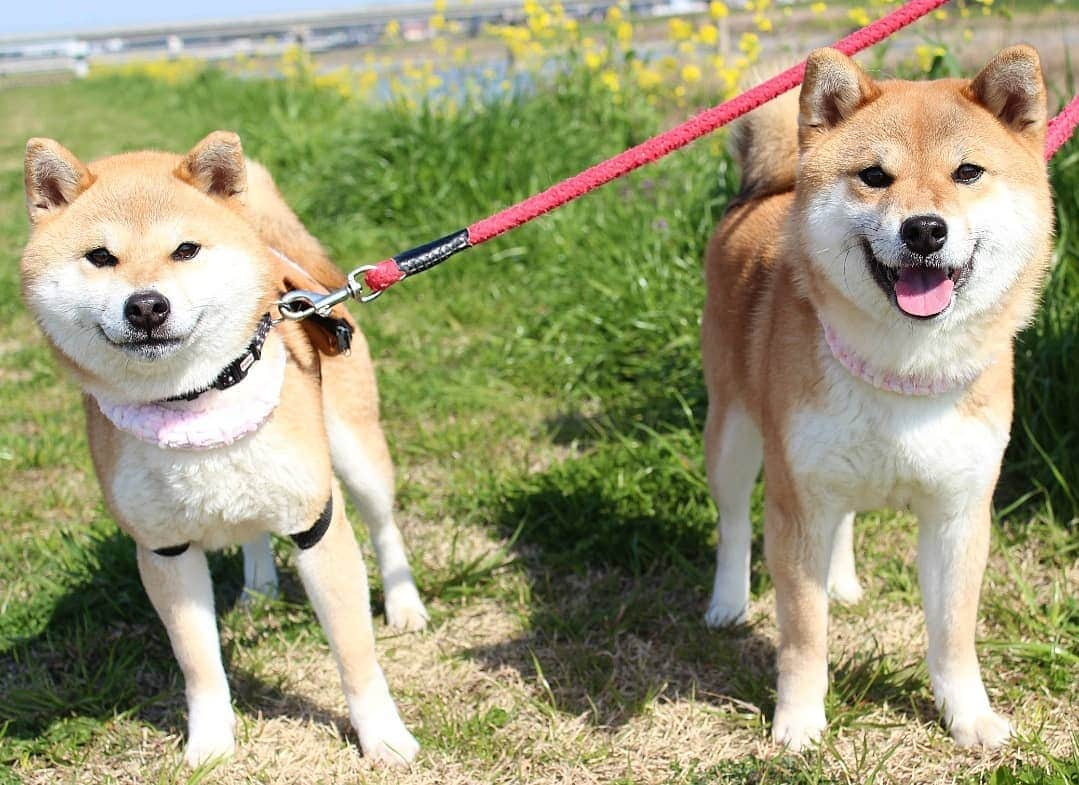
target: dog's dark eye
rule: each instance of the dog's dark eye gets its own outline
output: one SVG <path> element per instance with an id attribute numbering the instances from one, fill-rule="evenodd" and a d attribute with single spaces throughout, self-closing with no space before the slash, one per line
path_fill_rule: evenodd
<path id="1" fill-rule="evenodd" d="M 972 183 L 978 180 L 985 171 L 982 167 L 970 163 L 960 165 L 953 174 L 953 179 L 959 183 Z"/>
<path id="2" fill-rule="evenodd" d="M 101 267 L 114 266 L 118 263 L 118 259 L 106 248 L 100 247 L 90 251 L 85 254 L 85 258 L 96 267 Z"/>
<path id="3" fill-rule="evenodd" d="M 199 244 L 190 242 L 183 242 L 171 253 L 171 258 L 176 261 L 186 261 L 195 257 L 198 253 L 201 247 Z"/>
<path id="4" fill-rule="evenodd" d="M 860 171 L 858 175 L 862 182 L 873 188 L 886 188 L 894 182 L 894 178 L 878 166 L 873 166 Z"/>

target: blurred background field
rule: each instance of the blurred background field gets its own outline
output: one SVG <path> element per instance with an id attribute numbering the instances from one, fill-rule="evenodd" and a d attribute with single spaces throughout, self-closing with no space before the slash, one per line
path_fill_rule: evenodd
<path id="1" fill-rule="evenodd" d="M 983 591 L 979 647 L 989 693 L 1020 729 L 1014 745 L 990 754 L 955 750 L 937 721 L 923 663 L 924 636 L 913 557 L 917 538 L 911 518 L 882 510 L 860 516 L 855 541 L 867 599 L 833 615 L 831 729 L 819 751 L 788 756 L 767 741 L 775 677 L 772 596 L 755 531 L 752 624 L 722 633 L 703 628 L 715 535 L 699 446 L 704 404 L 697 340 L 703 246 L 738 183 L 719 134 L 391 291 L 376 303 L 354 309 L 376 356 L 386 427 L 398 467 L 399 513 L 433 617 L 431 632 L 394 636 L 379 624 L 381 660 L 405 718 L 425 748 L 406 774 L 373 770 L 356 751 L 324 638 L 286 565 L 284 598 L 241 607 L 239 556 L 228 552 L 213 559 L 224 647 L 241 726 L 236 760 L 193 776 L 177 765 L 183 734 L 183 683 L 137 578 L 132 548 L 104 512 L 86 452 L 78 395 L 59 373 L 19 300 L 17 259 L 26 231 L 21 182 L 22 148 L 29 135 L 52 136 L 86 159 L 147 146 L 182 152 L 215 127 L 239 131 L 248 154 L 268 165 L 292 205 L 344 269 L 369 262 L 464 225 L 661 130 L 893 7 L 896 3 L 713 3 L 663 10 L 634 5 L 564 6 L 529 2 L 489 24 L 466 26 L 470 6 L 440 4 L 384 20 L 364 43 L 320 47 L 313 32 L 210 60 L 187 42 L 154 58 L 84 53 L 85 75 L 6 76 L 0 94 L 0 226 L 9 238 L 0 267 L 0 508 L 6 536 L 0 542 L 0 782 L 225 782 L 566 783 L 1079 782 L 1079 380 L 1079 143 L 1069 143 L 1051 164 L 1059 218 L 1054 271 L 1039 318 L 1019 339 L 1016 423 L 997 499 L 992 556 Z M 1043 52 L 1054 112 L 1074 91 L 1077 3 L 956 2 L 859 58 L 875 75 L 918 77 L 969 74 L 1001 45 L 1027 40 Z M 292 549 L 278 542 L 279 561 L 287 565 Z"/>

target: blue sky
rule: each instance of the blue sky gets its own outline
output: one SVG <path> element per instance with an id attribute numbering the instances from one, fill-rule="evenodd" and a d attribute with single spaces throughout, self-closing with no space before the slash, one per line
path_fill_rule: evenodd
<path id="1" fill-rule="evenodd" d="M 0 35 L 18 33 L 86 29 L 145 23 L 243 17 L 247 15 L 298 11 L 340 9 L 375 4 L 390 5 L 401 0 L 165 0 L 49 0 L 41 2 L 14 1 L 3 3 L 4 8 L 0 16 Z"/>

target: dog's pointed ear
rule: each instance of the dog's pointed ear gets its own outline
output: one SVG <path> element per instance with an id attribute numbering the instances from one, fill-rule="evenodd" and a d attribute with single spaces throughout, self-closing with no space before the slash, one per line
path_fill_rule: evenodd
<path id="1" fill-rule="evenodd" d="M 198 143 L 185 157 L 175 172 L 178 177 L 211 196 L 228 199 L 243 194 L 247 186 L 246 165 L 239 136 L 229 131 L 214 131 Z"/>
<path id="2" fill-rule="evenodd" d="M 1035 140 L 1041 140 L 1045 134 L 1048 114 L 1047 103 L 1047 93 L 1038 54 L 1032 47 L 1021 45 L 1007 48 L 997 53 L 972 81 L 966 90 L 968 97 L 985 107 L 1006 126 L 1017 133 Z"/>
<path id="3" fill-rule="evenodd" d="M 35 224 L 43 217 L 63 209 L 92 184 L 94 178 L 85 165 L 73 154 L 53 139 L 32 138 L 27 142 L 24 161 L 24 179 L 27 208 L 31 223 Z"/>
<path id="4" fill-rule="evenodd" d="M 820 48 L 812 52 L 808 58 L 799 101 L 799 140 L 804 143 L 818 133 L 832 128 L 848 118 L 861 107 L 876 98 L 880 92 L 873 80 L 851 59 L 837 50 L 829 48 Z"/>

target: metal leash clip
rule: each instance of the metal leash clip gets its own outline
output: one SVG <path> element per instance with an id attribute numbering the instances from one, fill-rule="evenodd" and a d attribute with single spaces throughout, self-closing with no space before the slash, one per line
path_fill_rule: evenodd
<path id="1" fill-rule="evenodd" d="M 370 302 L 381 295 L 382 291 L 370 292 L 364 295 L 364 287 L 361 275 L 375 268 L 371 264 L 357 268 L 348 274 L 346 286 L 324 294 L 301 289 L 287 291 L 276 304 L 283 319 L 299 321 L 314 315 L 328 316 L 332 308 L 350 299 L 355 299 L 362 303 Z"/>

